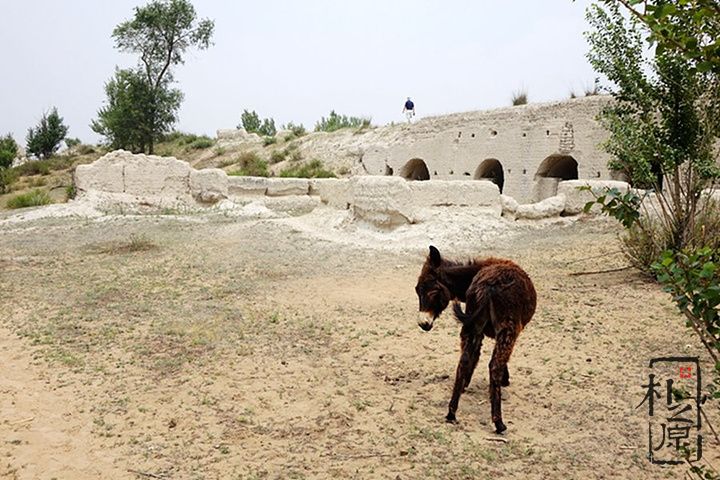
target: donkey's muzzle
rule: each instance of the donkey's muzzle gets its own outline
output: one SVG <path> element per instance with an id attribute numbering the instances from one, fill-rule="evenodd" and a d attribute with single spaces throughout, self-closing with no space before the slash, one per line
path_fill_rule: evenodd
<path id="1" fill-rule="evenodd" d="M 422 330 L 426 331 L 430 331 L 432 329 L 433 325 L 434 319 L 432 316 L 428 315 L 424 315 L 420 314 L 418 320 L 418 324 Z"/>
<path id="2" fill-rule="evenodd" d="M 418 324 L 422 330 L 426 331 L 430 331 L 432 329 L 433 325 L 433 323 L 428 321 L 422 321 L 424 322 L 419 322 Z"/>

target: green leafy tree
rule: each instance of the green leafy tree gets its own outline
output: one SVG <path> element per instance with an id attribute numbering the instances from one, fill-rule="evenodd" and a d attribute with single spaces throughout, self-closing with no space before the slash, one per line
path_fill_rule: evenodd
<path id="1" fill-rule="evenodd" d="M 10 185 L 14 182 L 17 176 L 15 170 L 10 168 L 18 153 L 18 145 L 10 133 L 5 136 L 0 138 L 0 193 L 5 193 L 10 190 Z"/>
<path id="2" fill-rule="evenodd" d="M 177 114 L 182 98 L 180 92 L 169 87 L 173 82 L 172 67 L 184 63 L 187 50 L 193 47 L 202 50 L 209 48 L 214 28 L 214 22 L 208 19 L 199 19 L 193 6 L 188 0 L 156 0 L 144 6 L 136 8 L 134 18 L 117 25 L 112 34 L 116 46 L 121 52 L 139 54 L 139 66 L 133 73 L 118 73 L 106 86 L 106 93 L 114 92 L 116 101 L 119 97 L 141 99 L 142 103 L 135 105 L 146 113 L 133 115 L 143 122 L 132 125 L 119 121 L 119 116 L 107 110 L 118 104 L 108 97 L 108 105 L 100 111 L 98 120 L 93 123 L 93 129 L 107 135 L 111 142 L 124 143 L 124 139 L 131 138 L 134 149 L 138 149 L 137 140 L 142 138 L 141 149 L 153 154 L 155 142 L 170 129 L 177 119 Z M 138 129 L 136 133 L 114 130 L 119 127 L 124 129 L 128 127 Z M 124 108 L 129 105 L 124 101 L 119 103 Z"/>
<path id="3" fill-rule="evenodd" d="M 259 116 L 254 110 L 251 112 L 245 109 L 241 115 L 241 124 L 236 128 L 243 128 L 249 133 L 256 133 L 263 136 L 270 137 L 274 137 L 277 132 L 274 120 L 273 118 L 261 119 Z"/>
<path id="4" fill-rule="evenodd" d="M 10 133 L 5 136 L 0 138 L 0 168 L 6 168 L 10 167 L 13 161 L 17 157 L 18 151 L 18 145 Z"/>
<path id="5" fill-rule="evenodd" d="M 53 108 L 49 114 L 44 114 L 38 124 L 35 128 L 29 128 L 26 139 L 27 145 L 26 149 L 28 153 L 37 157 L 45 159 L 50 157 L 59 148 L 60 144 L 66 136 L 69 128 L 63 124 L 63 118 L 58 115 L 57 108 Z"/>
<path id="6" fill-rule="evenodd" d="M 621 5 L 649 30 L 648 40 L 657 45 L 657 53 L 661 53 L 665 50 L 672 50 L 680 53 L 692 62 L 690 67 L 702 72 L 711 71 L 720 74 L 720 3 L 716 0 L 602 0 L 607 4 L 613 6 Z"/>
<path id="7" fill-rule="evenodd" d="M 131 69 L 116 69 L 115 76 L 105 86 L 107 104 L 98 111 L 98 119 L 92 122 L 91 127 L 94 131 L 106 137 L 111 147 L 125 149 L 136 153 L 145 151 L 152 152 L 152 146 L 171 130 L 177 119 L 177 112 L 184 96 L 178 89 L 170 88 L 166 81 L 157 88 L 153 87 L 141 72 Z"/>
<path id="8" fill-rule="evenodd" d="M 241 115 L 241 124 L 237 126 L 238 129 L 243 128 L 249 133 L 257 133 L 262 125 L 262 122 L 258 114 L 254 110 L 251 112 L 245 109 Z"/>
<path id="9" fill-rule="evenodd" d="M 607 12 L 595 5 L 589 10 L 588 19 L 593 29 L 588 36 L 592 48 L 589 58 L 596 70 L 606 75 L 615 85 L 615 102 L 601 113 L 600 119 L 612 134 L 605 147 L 613 156 L 610 166 L 626 173 L 636 185 L 652 189 L 644 194 L 608 190 L 586 205 L 586 211 L 595 203 L 602 205 L 602 210 L 620 221 L 629 231 L 623 242 L 632 259 L 643 261 L 640 266 L 652 272 L 672 298 L 715 362 L 715 378 L 706 387 L 711 398 L 720 398 L 720 268 L 720 207 L 705 190 L 720 178 L 715 148 L 720 134 L 720 88 L 718 62 L 718 2 L 705 0 L 684 0 L 672 1 L 602 0 L 609 7 Z M 690 477 L 707 480 L 720 479 L 720 475 L 711 467 L 688 460 Z M 654 59 L 643 59 L 643 39 L 646 35 L 656 46 Z M 631 11 L 633 20 L 628 23 L 620 13 L 620 4 Z"/>
<path id="10" fill-rule="evenodd" d="M 642 30 L 637 23 L 626 21 L 615 4 L 611 4 L 606 11 L 595 5 L 590 7 L 587 17 L 592 29 L 587 35 L 591 48 L 588 58 L 595 69 L 606 76 L 614 85 L 612 93 L 615 99 L 600 115 L 600 122 L 610 131 L 610 138 L 603 146 L 613 156 L 609 168 L 624 172 L 636 187 L 655 189 L 661 212 L 660 218 L 662 234 L 658 236 L 660 251 L 667 248 L 680 249 L 695 244 L 696 222 L 701 208 L 708 202 L 701 202 L 702 190 L 719 177 L 713 145 L 719 132 L 717 111 L 713 107 L 720 92 L 714 73 L 691 68 L 691 60 L 674 50 L 663 50 L 650 59 L 643 58 Z"/>
<path id="11" fill-rule="evenodd" d="M 268 119 L 264 119 L 262 124 L 258 132 L 260 134 L 269 137 L 274 137 L 277 132 L 275 124 L 274 119 L 270 118 Z"/>

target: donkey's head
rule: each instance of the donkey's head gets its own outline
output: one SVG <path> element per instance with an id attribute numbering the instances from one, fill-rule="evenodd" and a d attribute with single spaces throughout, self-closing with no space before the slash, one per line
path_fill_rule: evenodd
<path id="1" fill-rule="evenodd" d="M 434 321 L 448 305 L 452 298 L 452 294 L 446 285 L 441 282 L 441 272 L 443 265 L 443 261 L 438 250 L 434 246 L 430 246 L 430 252 L 423 266 L 415 289 L 419 299 L 419 311 L 426 314 L 426 317 L 421 317 L 418 321 L 419 326 L 424 330 L 428 331 L 432 329 Z"/>

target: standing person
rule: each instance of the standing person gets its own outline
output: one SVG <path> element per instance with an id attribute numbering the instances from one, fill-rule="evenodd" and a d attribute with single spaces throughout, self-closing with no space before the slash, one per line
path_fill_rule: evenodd
<path id="1" fill-rule="evenodd" d="M 412 102 L 410 97 L 407 97 L 407 100 L 404 105 L 403 112 L 406 116 L 409 124 L 410 122 L 411 124 L 411 120 L 415 115 L 414 103 Z"/>

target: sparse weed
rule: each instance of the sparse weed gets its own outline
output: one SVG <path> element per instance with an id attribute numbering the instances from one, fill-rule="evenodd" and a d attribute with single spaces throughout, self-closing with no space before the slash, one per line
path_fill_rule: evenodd
<path id="1" fill-rule="evenodd" d="M 513 92 L 511 99 L 513 106 L 524 105 L 528 103 L 528 98 L 527 91 L 523 89 Z"/>

